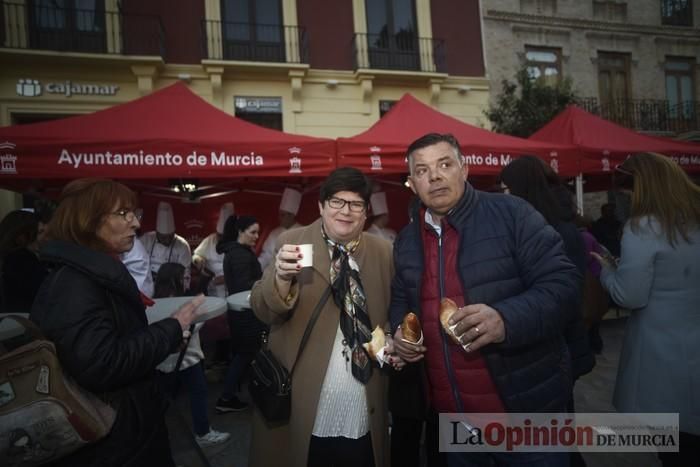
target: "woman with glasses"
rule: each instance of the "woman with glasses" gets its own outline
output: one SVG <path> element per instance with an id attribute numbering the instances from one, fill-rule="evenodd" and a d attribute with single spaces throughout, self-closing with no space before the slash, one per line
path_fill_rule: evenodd
<path id="1" fill-rule="evenodd" d="M 320 313 L 293 373 L 291 419 L 282 426 L 268 426 L 259 411 L 254 411 L 250 466 L 378 466 L 387 465 L 387 412 L 385 406 L 385 379 L 370 359 L 362 344 L 370 341 L 373 328 L 386 324 L 393 267 L 391 243 L 376 236 L 362 234 L 372 189 L 370 181 L 358 169 L 343 167 L 332 172 L 320 188 L 319 205 L 320 218 L 310 225 L 285 232 L 278 238 L 276 256 L 252 290 L 251 305 L 256 315 L 271 326 L 268 346 L 282 364 L 291 369 L 296 358 L 299 344 L 313 311 L 330 286 L 330 295 L 320 309 Z M 312 267 L 302 267 L 300 245 L 313 244 Z"/>
<path id="2" fill-rule="evenodd" d="M 85 389 L 95 394 L 116 409 L 116 419 L 109 435 L 58 460 L 50 465 L 69 466 L 174 466 L 164 421 L 165 399 L 159 391 L 155 378 L 155 367 L 180 346 L 204 297 L 198 297 L 175 311 L 170 318 L 147 325 L 144 301 L 150 301 L 141 294 L 126 268 L 119 259 L 119 255 L 131 249 L 139 223 L 134 211 L 137 202 L 136 195 L 125 186 L 110 180 L 81 179 L 69 183 L 62 192 L 58 207 L 48 226 L 48 240 L 40 251 L 41 258 L 52 265 L 52 271 L 44 281 L 32 308 L 30 317 L 55 346 L 64 371 Z"/>
<path id="3" fill-rule="evenodd" d="M 620 412 L 671 412 L 680 414 L 680 453 L 658 453 L 664 466 L 697 466 L 700 458 L 700 190 L 675 162 L 661 155 L 647 153 L 631 156 L 616 170 L 615 181 L 619 188 L 632 191 L 630 218 L 623 230 L 620 259 L 617 265 L 608 258 L 592 253 L 602 265 L 601 282 L 616 303 L 631 310 L 620 358 L 613 402 Z"/>

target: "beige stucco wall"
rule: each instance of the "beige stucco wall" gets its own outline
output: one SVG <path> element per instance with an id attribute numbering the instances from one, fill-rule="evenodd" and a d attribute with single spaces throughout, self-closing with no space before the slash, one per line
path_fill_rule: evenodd
<path id="1" fill-rule="evenodd" d="M 159 64 L 150 78 L 148 89 L 156 90 L 178 81 L 178 76 L 188 75 L 188 85 L 193 91 L 229 114 L 234 114 L 234 96 L 280 97 L 282 101 L 284 130 L 288 132 L 329 137 L 350 136 L 365 130 L 379 119 L 379 100 L 398 100 L 403 94 L 408 92 L 439 110 L 469 123 L 484 125 L 485 121 L 481 113 L 488 99 L 488 82 L 482 78 L 451 77 L 432 73 L 380 73 L 370 76 L 360 76 L 353 72 L 302 69 L 290 71 L 283 66 L 268 67 L 264 65 L 240 67 L 222 67 L 220 88 L 213 83 L 209 64 L 190 66 Z M 74 114 L 89 113 L 138 98 L 144 93 L 136 69 L 142 65 L 122 61 L 106 60 L 102 63 L 84 59 L 71 64 L 57 63 L 45 55 L 36 57 L 31 62 L 11 60 L 0 79 L 0 125 L 10 125 L 13 113 L 57 114 Z M 17 96 L 16 85 L 20 79 L 35 79 L 42 83 L 67 81 L 103 85 L 115 85 L 120 88 L 115 96 L 69 96 L 45 93 L 36 97 Z M 291 78 L 289 73 L 297 73 L 303 76 Z M 0 61 L 9 58 L 0 52 Z"/>
<path id="2" fill-rule="evenodd" d="M 695 57 L 696 62 L 695 97 L 700 96 L 700 2 L 694 2 L 694 27 L 669 27 L 660 25 L 660 8 L 658 0 L 614 1 L 627 4 L 627 18 L 623 21 L 611 21 L 593 17 L 593 2 L 574 0 L 483 0 L 485 51 L 493 97 L 501 91 L 500 82 L 504 79 L 512 79 L 515 71 L 524 63 L 525 44 L 562 48 L 562 73 L 573 78 L 578 93 L 584 97 L 598 97 L 597 57 L 598 51 L 629 53 L 631 57 L 630 71 L 631 97 L 637 99 L 665 99 L 664 76 L 664 63 L 667 56 Z"/>

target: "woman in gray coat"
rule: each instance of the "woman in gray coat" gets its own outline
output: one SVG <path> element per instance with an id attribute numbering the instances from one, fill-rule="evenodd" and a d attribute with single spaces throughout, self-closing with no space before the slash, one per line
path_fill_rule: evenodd
<path id="1" fill-rule="evenodd" d="M 614 396 L 614 405 L 620 412 L 668 412 L 680 414 L 680 453 L 659 453 L 664 466 L 697 465 L 700 457 L 700 188 L 692 182 L 676 163 L 663 156 L 654 154 L 639 154 L 628 159 L 617 169 L 616 182 L 623 189 L 632 190 L 631 215 L 623 233 L 620 260 L 616 267 L 610 260 L 593 253 L 603 266 L 601 281 L 615 302 L 631 310 L 621 354 Z"/>

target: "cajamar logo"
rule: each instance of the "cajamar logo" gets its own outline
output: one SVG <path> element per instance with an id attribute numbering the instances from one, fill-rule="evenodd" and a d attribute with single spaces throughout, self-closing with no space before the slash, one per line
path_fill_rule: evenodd
<path id="1" fill-rule="evenodd" d="M 19 79 L 16 86 L 16 91 L 17 95 L 25 97 L 34 97 L 42 95 L 42 86 L 38 80 L 30 79 Z"/>
<path id="2" fill-rule="evenodd" d="M 16 166 L 16 162 L 17 158 L 13 153 L 16 146 L 15 144 L 9 142 L 0 143 L 0 174 L 17 174 Z"/>

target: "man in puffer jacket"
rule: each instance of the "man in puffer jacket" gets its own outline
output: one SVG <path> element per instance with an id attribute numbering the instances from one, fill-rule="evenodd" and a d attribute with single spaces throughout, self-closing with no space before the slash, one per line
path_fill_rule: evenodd
<path id="1" fill-rule="evenodd" d="M 412 222 L 399 233 L 394 246 L 395 276 L 393 281 L 390 315 L 397 352 L 407 362 L 423 362 L 429 409 L 441 413 L 565 412 L 572 385 L 571 366 L 563 332 L 577 296 L 579 273 L 564 253 L 561 238 L 529 204 L 516 197 L 479 192 L 466 182 L 468 169 L 460 156 L 459 144 L 452 135 L 428 134 L 413 142 L 407 151 L 411 188 L 422 200 L 411 215 Z M 522 464 L 568 466 L 568 453 L 526 453 L 512 454 L 459 452 L 447 454 L 449 466 L 490 465 L 494 460 L 500 465 Z M 404 343 L 399 325 L 408 310 L 418 313 L 423 324 L 424 341 L 421 346 Z M 460 307 L 451 318 L 462 345 L 456 345 L 444 332 L 439 319 L 440 300 L 449 297 Z"/>

